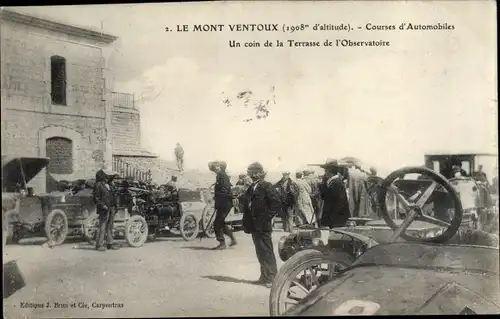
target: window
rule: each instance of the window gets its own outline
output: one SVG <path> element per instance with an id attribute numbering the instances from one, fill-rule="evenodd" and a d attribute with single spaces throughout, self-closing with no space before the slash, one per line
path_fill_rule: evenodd
<path id="1" fill-rule="evenodd" d="M 73 173 L 73 144 L 72 140 L 66 138 L 60 137 L 53 137 L 46 140 L 46 155 L 50 160 L 48 166 L 48 172 L 56 174 L 69 174 Z"/>
<path id="2" fill-rule="evenodd" d="M 51 96 L 52 104 L 61 105 L 66 105 L 66 61 L 63 57 L 57 56 L 51 56 Z"/>

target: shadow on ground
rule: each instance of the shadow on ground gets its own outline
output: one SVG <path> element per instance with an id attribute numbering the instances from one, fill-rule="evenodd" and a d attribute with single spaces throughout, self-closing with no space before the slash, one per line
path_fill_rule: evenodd
<path id="1" fill-rule="evenodd" d="M 234 283 L 238 283 L 249 284 L 258 286 L 262 286 L 262 284 L 254 280 L 248 280 L 236 278 L 228 276 L 202 276 L 202 278 L 209 279 L 217 281 L 220 281 Z"/>
<path id="2" fill-rule="evenodd" d="M 212 251 L 214 250 L 213 247 L 200 247 L 194 246 L 191 246 L 187 247 L 181 247 L 181 249 L 187 249 L 201 251 L 205 250 L 208 251 Z"/>

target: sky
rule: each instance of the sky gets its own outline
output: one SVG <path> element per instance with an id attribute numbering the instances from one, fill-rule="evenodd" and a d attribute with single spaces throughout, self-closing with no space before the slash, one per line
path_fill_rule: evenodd
<path id="1" fill-rule="evenodd" d="M 259 161 L 269 170 L 297 170 L 309 163 L 322 163 L 328 158 L 354 156 L 386 173 L 406 165 L 423 165 L 425 153 L 437 151 L 450 153 L 468 151 L 497 152 L 497 132 L 496 19 L 493 1 L 439 2 L 349 2 L 251 3 L 186 3 L 48 7 L 18 7 L 17 11 L 104 31 L 119 37 L 112 48 L 108 63 L 115 91 L 134 93 L 141 111 L 141 136 L 143 147 L 167 159 L 173 159 L 173 150 L 177 141 L 184 146 L 186 167 L 206 169 L 208 160 L 224 159 L 233 171 L 243 170 L 250 162 Z M 316 24 L 351 24 L 355 30 L 351 32 L 307 31 L 293 33 L 251 32 L 165 32 L 165 26 L 175 29 L 177 24 L 233 24 L 238 23 Z M 289 39 L 300 41 L 320 41 L 340 39 L 390 41 L 391 47 L 359 48 L 328 47 L 312 48 L 228 48 L 229 40 L 263 42 Z M 454 31 L 369 31 L 355 29 L 370 24 L 398 25 L 403 22 L 427 24 L 446 23 L 455 25 Z M 253 99 L 270 100 L 268 118 L 247 122 L 243 121 L 254 114 L 236 95 L 247 90 L 253 91 Z M 227 98 L 232 102 L 230 108 L 223 102 Z"/>

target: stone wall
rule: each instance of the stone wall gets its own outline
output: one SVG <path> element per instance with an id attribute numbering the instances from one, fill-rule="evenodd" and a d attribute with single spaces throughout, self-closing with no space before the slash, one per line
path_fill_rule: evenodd
<path id="1" fill-rule="evenodd" d="M 112 118 L 112 140 L 113 150 L 140 150 L 140 116 L 139 111 L 131 108 L 117 107 L 113 107 Z"/>
<path id="2" fill-rule="evenodd" d="M 18 156 L 46 156 L 46 139 L 57 136 L 72 139 L 73 173 L 54 177 L 58 179 L 75 179 L 93 175 L 98 167 L 103 166 L 103 155 L 105 151 L 105 104 L 102 48 L 60 33 L 2 20 L 1 41 L 2 150 L 2 154 Z M 51 105 L 51 81 L 50 58 L 55 55 L 62 56 L 66 59 L 67 105 Z M 45 191 L 45 170 L 35 178 L 31 185 L 39 192 Z"/>

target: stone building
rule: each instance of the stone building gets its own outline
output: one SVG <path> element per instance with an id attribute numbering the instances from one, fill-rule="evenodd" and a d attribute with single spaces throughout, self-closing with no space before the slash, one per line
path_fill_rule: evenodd
<path id="1" fill-rule="evenodd" d="M 115 166 L 113 162 L 135 161 L 141 165 L 141 159 L 146 161 L 156 156 L 140 148 L 140 125 L 139 112 L 134 108 L 132 95 L 113 93 L 107 59 L 117 37 L 96 31 L 2 9 L 1 14 L 1 143 L 2 155 L 50 158 L 49 166 L 31 182 L 37 192 L 52 191 L 56 180 L 72 180 L 92 177 L 98 168 Z"/>

